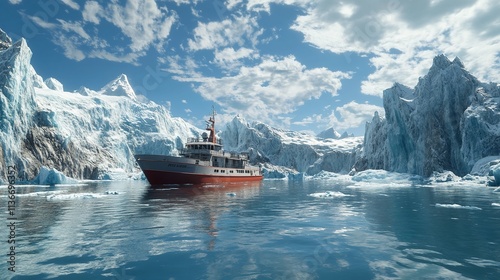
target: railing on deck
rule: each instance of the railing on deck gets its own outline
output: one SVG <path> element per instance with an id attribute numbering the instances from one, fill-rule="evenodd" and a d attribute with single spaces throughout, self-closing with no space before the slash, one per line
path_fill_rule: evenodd
<path id="1" fill-rule="evenodd" d="M 194 137 L 191 137 L 187 139 L 187 143 L 211 143 L 207 137 L 206 139 Z M 216 144 L 222 145 L 222 140 L 218 138 L 217 140 L 216 138 Z"/>
<path id="2" fill-rule="evenodd" d="M 248 160 L 248 156 L 247 154 L 243 154 L 224 151 L 219 151 L 204 149 L 190 149 L 182 148 L 184 149 L 180 150 L 180 154 L 184 155 L 195 154 L 200 154 L 216 156 L 221 157 L 225 157 L 233 159 L 237 159 Z"/>

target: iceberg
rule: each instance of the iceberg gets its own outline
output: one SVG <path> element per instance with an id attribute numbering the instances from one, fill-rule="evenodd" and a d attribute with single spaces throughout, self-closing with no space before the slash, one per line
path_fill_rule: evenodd
<path id="1" fill-rule="evenodd" d="M 490 170 L 489 173 L 490 176 L 493 176 L 494 179 L 491 181 L 489 183 L 490 186 L 500 186 L 500 163 L 496 163 L 498 164 L 493 165 Z"/>
<path id="2" fill-rule="evenodd" d="M 350 196 L 350 195 L 345 194 L 341 192 L 333 191 L 327 191 L 323 193 L 313 193 L 308 195 L 308 196 L 316 198 L 336 198 Z"/>
<path id="3" fill-rule="evenodd" d="M 79 183 L 79 181 L 75 179 L 67 177 L 63 173 L 59 171 L 54 168 L 50 168 L 43 166 L 42 166 L 39 173 L 35 179 L 34 178 L 33 183 L 41 185 L 45 185 L 68 184 L 75 184 Z"/>
<path id="4" fill-rule="evenodd" d="M 481 82 L 467 71 L 461 61 L 457 58 L 451 62 L 444 54 L 434 57 L 433 64 L 427 75 L 421 78 L 414 89 L 396 83 L 393 87 L 384 91 L 383 98 L 385 118 L 376 113 L 372 121 L 366 124 L 363 152 L 355 166 L 356 170 L 377 169 L 428 176 L 434 172 L 450 171 L 459 176 L 463 176 L 471 172 L 476 162 L 486 157 L 500 155 L 500 112 L 498 108 L 500 97 L 500 87 L 495 83 L 486 84 Z"/>
<path id="5" fill-rule="evenodd" d="M 435 206 L 438 208 L 444 208 L 457 209 L 474 210 L 481 210 L 483 209 L 478 207 L 472 206 L 463 206 L 459 204 L 441 204 L 437 203 Z"/>
<path id="6" fill-rule="evenodd" d="M 0 69 L 4 69 L 0 74 L 0 159 L 0 174 L 4 174 L 8 165 L 15 165 L 18 170 L 18 180 L 27 182 L 35 179 L 41 184 L 57 184 L 67 180 L 61 175 L 77 179 L 102 179 L 106 177 L 121 177 L 115 170 L 121 170 L 126 173 L 134 173 L 138 171 L 133 154 L 138 153 L 175 154 L 189 137 L 198 137 L 202 131 L 181 119 L 172 117 L 165 107 L 150 101 L 139 100 L 129 83 L 127 76 L 122 74 L 99 90 L 93 90 L 83 87 L 78 92 L 65 92 L 63 84 L 53 78 L 42 80 L 30 63 L 32 53 L 24 39 L 14 42 L 0 29 Z"/>

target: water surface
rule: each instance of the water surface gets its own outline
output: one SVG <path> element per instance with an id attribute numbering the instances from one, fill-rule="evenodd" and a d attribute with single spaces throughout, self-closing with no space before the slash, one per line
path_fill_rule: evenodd
<path id="1" fill-rule="evenodd" d="M 17 187 L 16 273 L 7 271 L 7 255 L 0 265 L 2 277 L 17 279 L 493 279 L 500 279 L 500 194 L 487 187 L 415 186 L 375 186 L 336 180 L 295 182 L 267 181 L 255 184 L 192 186 L 188 188 L 167 187 L 153 190 L 143 181 L 89 182 L 81 185 L 42 187 Z M 7 223 L 6 190 L 4 185 L 0 188 L 2 209 L 0 219 Z M 7 253 L 9 244 L 2 242 L 0 248 Z"/>

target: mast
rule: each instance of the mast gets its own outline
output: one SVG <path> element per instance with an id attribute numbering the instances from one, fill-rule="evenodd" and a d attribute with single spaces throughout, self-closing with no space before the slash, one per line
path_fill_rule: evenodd
<path id="1" fill-rule="evenodd" d="M 209 131 L 210 131 L 209 140 L 210 141 L 215 144 L 217 143 L 217 141 L 215 133 L 215 118 L 216 112 L 214 107 L 212 105 L 213 112 L 212 110 L 212 115 L 206 123 L 207 123 L 207 127 L 206 130 Z"/>

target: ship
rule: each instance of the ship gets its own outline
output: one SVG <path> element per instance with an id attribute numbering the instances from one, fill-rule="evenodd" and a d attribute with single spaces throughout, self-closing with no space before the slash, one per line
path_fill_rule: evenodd
<path id="1" fill-rule="evenodd" d="M 210 133 L 203 132 L 201 137 L 188 138 L 185 145 L 180 151 L 179 156 L 174 156 L 147 154 L 138 154 L 134 155 L 136 161 L 151 185 L 182 184 L 196 184 L 213 183 L 236 182 L 259 181 L 263 179 L 262 170 L 258 167 L 250 165 L 248 153 L 241 153 L 224 151 L 221 139 L 217 137 L 215 132 L 216 114 L 214 109 L 212 115 L 207 122 L 206 130 Z"/>

